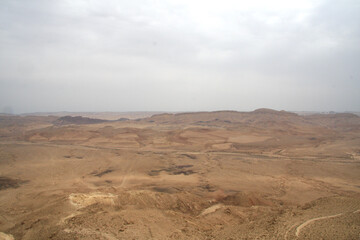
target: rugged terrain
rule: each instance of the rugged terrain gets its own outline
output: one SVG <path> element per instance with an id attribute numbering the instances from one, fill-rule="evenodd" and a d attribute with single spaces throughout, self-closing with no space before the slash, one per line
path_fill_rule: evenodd
<path id="1" fill-rule="evenodd" d="M 35 116 L 0 116 L 0 239 L 332 239 L 360 239 L 360 117 L 353 114 L 315 114 L 301 116 L 290 112 L 260 109 L 252 112 L 239 112 L 229 111 L 147 115 L 143 118 L 130 120 L 126 119 L 107 121 L 88 118 L 89 114 L 83 117 Z"/>

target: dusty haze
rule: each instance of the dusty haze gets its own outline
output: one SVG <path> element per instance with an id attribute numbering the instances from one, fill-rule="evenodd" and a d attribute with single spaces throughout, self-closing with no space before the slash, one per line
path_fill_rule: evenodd
<path id="1" fill-rule="evenodd" d="M 251 2 L 245 1 L 146 1 L 140 0 L 128 2 L 111 0 L 105 1 L 56 1 L 36 0 L 32 1 L 2 0 L 0 7 L 0 111 L 11 113 L 55 111 L 203 111 L 228 109 L 246 111 L 262 107 L 295 111 L 360 111 L 360 76 L 359 72 L 360 40 L 360 3 L 356 0 L 337 1 L 333 0 L 271 1 L 256 0 Z"/>

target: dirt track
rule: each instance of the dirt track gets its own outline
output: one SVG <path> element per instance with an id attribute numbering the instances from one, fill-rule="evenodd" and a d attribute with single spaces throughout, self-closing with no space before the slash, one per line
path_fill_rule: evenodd
<path id="1" fill-rule="evenodd" d="M 314 218 L 307 221 L 301 224 L 301 225 L 296 228 L 296 235 L 298 238 L 300 234 L 302 230 L 302 229 L 316 221 L 322 220 L 324 219 L 333 218 L 343 215 L 343 213 L 338 214 L 329 216 Z"/>

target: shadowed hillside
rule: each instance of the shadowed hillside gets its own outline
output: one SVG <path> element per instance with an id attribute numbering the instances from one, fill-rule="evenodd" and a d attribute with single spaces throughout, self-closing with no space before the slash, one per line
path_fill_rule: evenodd
<path id="1" fill-rule="evenodd" d="M 107 122 L 107 120 L 97 119 L 90 118 L 86 117 L 78 116 L 73 117 L 71 116 L 65 116 L 59 118 L 53 122 L 55 126 L 56 125 L 60 125 L 77 124 L 93 124 Z"/>

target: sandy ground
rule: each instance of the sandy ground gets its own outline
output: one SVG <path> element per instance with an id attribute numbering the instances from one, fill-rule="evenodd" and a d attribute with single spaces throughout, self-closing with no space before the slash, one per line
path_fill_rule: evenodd
<path id="1" fill-rule="evenodd" d="M 285 115 L 286 121 L 276 115 L 270 117 L 257 114 L 254 119 L 246 118 L 247 124 L 236 122 L 232 115 L 216 116 L 213 121 L 207 122 L 198 116 L 180 115 L 181 119 L 170 116 L 163 116 L 136 121 L 114 122 L 100 124 L 53 126 L 49 117 L 1 119 L 0 127 L 0 239 L 360 239 L 360 131 L 357 118 L 350 120 L 340 115 L 336 120 L 318 116 L 298 119 L 292 115 Z"/>

